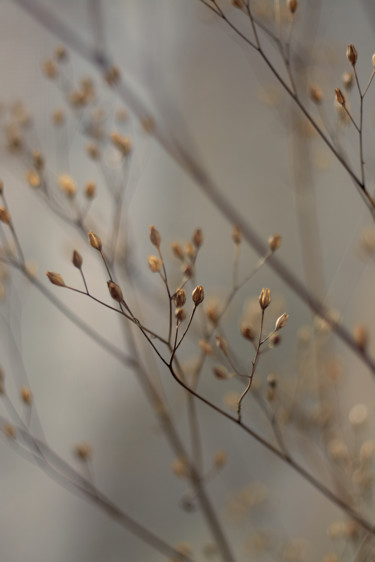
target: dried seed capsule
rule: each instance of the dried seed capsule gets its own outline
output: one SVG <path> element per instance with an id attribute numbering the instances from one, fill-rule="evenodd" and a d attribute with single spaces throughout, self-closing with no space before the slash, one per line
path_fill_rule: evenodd
<path id="1" fill-rule="evenodd" d="M 85 461 L 91 458 L 92 454 L 92 449 L 90 445 L 86 443 L 82 443 L 75 446 L 75 453 L 78 458 L 83 461 Z"/>
<path id="2" fill-rule="evenodd" d="M 64 287 L 66 286 L 63 278 L 60 274 L 52 272 L 47 271 L 46 274 L 51 283 L 58 286 Z"/>
<path id="3" fill-rule="evenodd" d="M 322 90 L 317 86 L 311 86 L 310 89 L 310 97 L 313 102 L 317 104 L 319 104 L 322 102 L 323 96 Z"/>
<path id="4" fill-rule="evenodd" d="M 345 105 L 346 101 L 344 96 L 342 92 L 339 88 L 336 88 L 335 91 L 336 100 L 339 105 Z"/>
<path id="5" fill-rule="evenodd" d="M 30 405 L 32 401 L 32 394 L 30 388 L 29 388 L 25 386 L 21 388 L 21 396 L 22 400 L 25 404 Z"/>
<path id="6" fill-rule="evenodd" d="M 178 259 L 184 259 L 184 253 L 182 247 L 177 243 L 173 243 L 171 247 L 174 254 Z"/>
<path id="7" fill-rule="evenodd" d="M 175 311 L 175 316 L 178 321 L 178 322 L 182 322 L 185 320 L 186 316 L 186 312 L 184 308 L 177 308 Z"/>
<path id="8" fill-rule="evenodd" d="M 87 198 L 88 199 L 92 199 L 95 197 L 96 193 L 96 187 L 94 182 L 88 182 L 85 187 L 85 195 Z"/>
<path id="9" fill-rule="evenodd" d="M 120 303 L 123 301 L 123 294 L 121 289 L 119 285 L 110 280 L 110 281 L 107 282 L 108 287 L 111 297 L 116 301 Z"/>
<path id="10" fill-rule="evenodd" d="M 124 156 L 126 156 L 130 154 L 132 150 L 132 143 L 130 138 L 121 135 L 117 132 L 113 132 L 110 136 L 112 142 L 116 147 L 122 154 Z"/>
<path id="11" fill-rule="evenodd" d="M 102 243 L 100 237 L 91 231 L 88 233 L 88 237 L 90 245 L 95 249 L 99 251 L 103 250 L 102 249 Z"/>
<path id="12" fill-rule="evenodd" d="M 356 49 L 354 45 L 353 44 L 349 44 L 347 47 L 346 54 L 347 58 L 353 67 L 354 67 L 356 63 L 358 58 L 358 54 Z"/>
<path id="13" fill-rule="evenodd" d="M 372 62 L 374 69 L 375 67 L 375 54 L 373 54 L 372 57 Z"/>
<path id="14" fill-rule="evenodd" d="M 197 249 L 201 247 L 203 243 L 203 235 L 201 229 L 197 228 L 199 229 L 196 229 L 193 235 L 193 239 L 192 237 L 193 243 L 194 245 Z"/>
<path id="15" fill-rule="evenodd" d="M 296 11 L 298 6 L 298 0 L 287 0 L 287 5 L 289 10 L 293 15 Z"/>
<path id="16" fill-rule="evenodd" d="M 155 273 L 156 272 L 160 272 L 162 268 L 162 261 L 156 256 L 151 255 L 151 256 L 148 257 L 148 264 L 151 271 Z"/>
<path id="17" fill-rule="evenodd" d="M 181 307 L 185 305 L 186 301 L 186 292 L 184 289 L 180 289 L 175 293 L 174 298 L 174 302 L 176 306 L 177 307 Z"/>
<path id="18" fill-rule="evenodd" d="M 11 222 L 11 216 L 8 210 L 6 209 L 2 206 L 0 206 L 0 221 L 4 223 L 9 225 Z"/>
<path id="19" fill-rule="evenodd" d="M 203 286 L 199 285 L 193 290 L 192 295 L 192 299 L 195 305 L 196 306 L 197 306 L 203 302 L 204 298 L 204 291 Z"/>
<path id="20" fill-rule="evenodd" d="M 263 310 L 265 310 L 269 305 L 271 301 L 271 294 L 269 289 L 267 288 L 263 288 L 259 296 L 259 302 L 262 309 Z"/>
<path id="21" fill-rule="evenodd" d="M 74 250 L 72 258 L 72 262 L 73 264 L 76 268 L 80 269 L 82 268 L 83 260 L 82 256 L 80 255 L 78 251 Z"/>
<path id="22" fill-rule="evenodd" d="M 149 227 L 150 233 L 150 240 L 153 245 L 158 248 L 160 247 L 161 241 L 161 237 L 159 231 L 155 228 L 156 227 L 152 225 Z"/>
<path id="23" fill-rule="evenodd" d="M 286 324 L 289 317 L 289 315 L 285 313 L 284 313 L 276 320 L 275 327 L 275 331 L 277 331 L 283 328 Z"/>
<path id="24" fill-rule="evenodd" d="M 272 252 L 276 250 L 281 246 L 282 238 L 280 234 L 275 234 L 271 236 L 268 241 L 269 247 Z"/>
<path id="25" fill-rule="evenodd" d="M 368 343 L 368 332 L 364 326 L 359 324 L 354 327 L 353 334 L 353 338 L 355 342 L 359 349 L 363 352 L 365 351 Z"/>
<path id="26" fill-rule="evenodd" d="M 244 338 L 250 341 L 254 341 L 256 335 L 254 330 L 253 329 L 250 325 L 244 323 L 244 324 L 241 325 L 241 333 Z"/>

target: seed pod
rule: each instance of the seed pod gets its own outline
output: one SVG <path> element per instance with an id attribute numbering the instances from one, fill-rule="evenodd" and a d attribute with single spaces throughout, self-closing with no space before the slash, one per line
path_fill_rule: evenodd
<path id="1" fill-rule="evenodd" d="M 344 106 L 346 102 L 345 98 L 342 92 L 339 88 L 336 88 L 335 91 L 336 100 L 338 104 Z"/>
<path id="2" fill-rule="evenodd" d="M 72 258 L 72 262 L 73 264 L 76 268 L 80 269 L 82 268 L 83 260 L 82 256 L 80 255 L 78 251 L 74 250 Z"/>
<path id="3" fill-rule="evenodd" d="M 201 229 L 197 228 L 199 229 L 196 229 L 193 235 L 193 239 L 192 237 L 193 243 L 194 245 L 197 249 L 201 247 L 203 243 L 203 235 Z"/>
<path id="4" fill-rule="evenodd" d="M 275 234 L 271 236 L 268 241 L 269 247 L 272 252 L 276 250 L 281 246 L 282 238 L 280 234 Z"/>
<path id="5" fill-rule="evenodd" d="M 271 301 L 271 294 L 269 289 L 267 288 L 263 288 L 259 296 L 259 302 L 262 309 L 263 310 L 265 310 L 269 305 Z"/>
<path id="6" fill-rule="evenodd" d="M 184 253 L 182 247 L 177 243 L 173 243 L 171 247 L 174 254 L 178 259 L 184 259 Z"/>
<path id="7" fill-rule="evenodd" d="M 186 313 L 185 309 L 181 307 L 182 308 L 177 308 L 175 311 L 175 316 L 179 323 L 184 321 L 186 317 Z"/>
<path id="8" fill-rule="evenodd" d="M 298 5 L 298 0 L 287 0 L 287 5 L 290 12 L 290 13 L 294 14 L 296 12 Z"/>
<path id="9" fill-rule="evenodd" d="M 156 272 L 160 272 L 162 268 L 162 261 L 156 256 L 151 255 L 151 256 L 148 257 L 148 264 L 151 271 L 155 273 Z"/>
<path id="10" fill-rule="evenodd" d="M 90 445 L 86 443 L 82 443 L 75 446 L 75 453 L 78 458 L 83 461 L 85 461 L 91 458 L 92 454 L 92 449 Z"/>
<path id="11" fill-rule="evenodd" d="M 174 298 L 174 302 L 176 306 L 177 307 L 181 307 L 185 305 L 186 301 L 186 292 L 184 289 L 180 289 L 175 293 Z"/>
<path id="12" fill-rule="evenodd" d="M 150 233 L 150 240 L 153 245 L 158 248 L 160 247 L 161 241 L 161 237 L 159 231 L 155 228 L 156 227 L 152 225 L 149 227 Z"/>
<path id="13" fill-rule="evenodd" d="M 90 245 L 95 249 L 99 251 L 103 250 L 102 249 L 102 243 L 100 237 L 91 231 L 88 233 L 88 237 Z"/>
<path id="14" fill-rule="evenodd" d="M 130 154 L 132 150 L 132 143 L 130 138 L 125 136 L 120 135 L 118 132 L 113 132 L 110 136 L 112 142 L 116 147 L 122 154 L 124 156 L 126 156 Z"/>
<path id="15" fill-rule="evenodd" d="M 51 283 L 57 286 L 64 287 L 66 287 L 63 277 L 60 274 L 56 273 L 47 271 L 46 274 Z"/>
<path id="16" fill-rule="evenodd" d="M 375 69 L 375 54 L 373 54 L 372 57 L 372 64 Z"/>
<path id="17" fill-rule="evenodd" d="M 221 336 L 216 336 L 216 344 L 219 349 L 226 355 L 228 354 L 228 343 L 226 339 Z"/>
<path id="18" fill-rule="evenodd" d="M 85 195 L 87 198 L 88 199 L 92 199 L 95 197 L 96 193 L 96 187 L 94 182 L 88 182 L 85 187 Z"/>
<path id="19" fill-rule="evenodd" d="M 123 294 L 121 289 L 119 285 L 110 280 L 110 281 L 107 282 L 108 287 L 111 297 L 116 301 L 120 303 L 123 301 Z"/>
<path id="20" fill-rule="evenodd" d="M 356 49 L 354 45 L 353 44 L 349 44 L 347 47 L 346 54 L 347 58 L 353 67 L 354 67 L 356 63 L 358 58 L 358 54 Z"/>
<path id="21" fill-rule="evenodd" d="M 6 209 L 2 206 L 0 206 L 0 221 L 4 223 L 9 225 L 11 222 L 11 216 L 8 210 Z"/>
<path id="22" fill-rule="evenodd" d="M 359 324 L 354 327 L 353 334 L 353 338 L 356 344 L 360 351 L 364 352 L 366 349 L 368 342 L 368 332 L 366 328 L 362 325 Z"/>
<path id="23" fill-rule="evenodd" d="M 319 104 L 322 102 L 323 96 L 322 90 L 317 86 L 311 86 L 310 89 L 310 97 L 312 101 L 318 105 Z"/>
<path id="24" fill-rule="evenodd" d="M 21 396 L 22 400 L 25 404 L 30 405 L 32 401 L 32 395 L 30 390 L 31 389 L 25 386 L 21 388 Z"/>
<path id="25" fill-rule="evenodd" d="M 255 332 L 252 327 L 245 323 L 241 325 L 241 333 L 244 338 L 250 341 L 254 341 L 255 337 Z"/>
<path id="26" fill-rule="evenodd" d="M 192 295 L 192 299 L 195 305 L 196 306 L 197 306 L 203 302 L 204 298 L 204 291 L 203 286 L 199 285 L 193 290 Z"/>
<path id="27" fill-rule="evenodd" d="M 276 320 L 275 327 L 275 331 L 277 331 L 283 328 L 286 324 L 289 317 L 289 315 L 285 313 L 284 313 Z"/>

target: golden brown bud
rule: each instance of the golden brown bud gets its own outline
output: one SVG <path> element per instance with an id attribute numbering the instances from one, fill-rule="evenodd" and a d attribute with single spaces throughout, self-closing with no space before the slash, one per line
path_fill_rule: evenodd
<path id="1" fill-rule="evenodd" d="M 31 390 L 27 387 L 25 386 L 21 388 L 21 396 L 22 400 L 25 404 L 30 405 L 32 401 L 32 395 Z"/>
<path id="2" fill-rule="evenodd" d="M 57 67 L 54 61 L 52 60 L 46 60 L 43 64 L 43 69 L 44 73 L 47 78 L 54 79 L 57 75 L 58 74 Z"/>
<path id="3" fill-rule="evenodd" d="M 267 377 L 267 384 L 272 388 L 276 388 L 278 380 L 277 375 L 274 373 L 269 373 Z"/>
<path id="4" fill-rule="evenodd" d="M 216 344 L 219 349 L 226 355 L 228 354 L 228 344 L 227 340 L 224 337 L 220 336 L 216 336 Z"/>
<path id="5" fill-rule="evenodd" d="M 234 243 L 234 244 L 238 245 L 241 243 L 242 239 L 242 233 L 240 227 L 237 225 L 236 224 L 233 228 L 232 233 L 232 239 Z"/>
<path id="6" fill-rule="evenodd" d="M 184 308 L 177 308 L 175 311 L 175 316 L 178 321 L 178 322 L 182 322 L 185 320 L 186 316 L 186 312 Z"/>
<path id="7" fill-rule="evenodd" d="M 116 301 L 120 303 L 123 301 L 123 294 L 121 289 L 119 285 L 110 280 L 110 281 L 107 282 L 108 287 L 111 297 Z"/>
<path id="8" fill-rule="evenodd" d="M 286 324 L 289 317 L 289 315 L 285 313 L 284 313 L 276 320 L 275 327 L 275 331 L 277 331 L 283 328 Z"/>
<path id="9" fill-rule="evenodd" d="M 95 144 L 88 144 L 86 147 L 86 151 L 89 156 L 94 160 L 98 160 L 100 157 L 100 152 L 98 148 Z"/>
<path id="10" fill-rule="evenodd" d="M 130 154 L 132 150 L 132 143 L 130 138 L 121 135 L 117 132 L 113 132 L 110 136 L 112 142 L 116 147 L 122 154 L 124 156 L 126 156 Z"/>
<path id="11" fill-rule="evenodd" d="M 196 306 L 197 306 L 203 302 L 204 298 L 204 291 L 203 286 L 199 285 L 193 290 L 192 295 L 192 299 L 195 305 Z"/>
<path id="12" fill-rule="evenodd" d="M 3 186 L 3 182 L 4 181 L 0 180 L 0 194 L 4 193 L 3 192 L 4 187 Z"/>
<path id="13" fill-rule="evenodd" d="M 9 225 L 11 222 L 11 216 L 7 209 L 3 208 L 5 207 L 0 206 L 0 221 L 4 223 Z"/>
<path id="14" fill-rule="evenodd" d="M 184 259 L 184 253 L 182 247 L 177 243 L 173 243 L 171 247 L 173 252 L 176 257 L 182 260 Z"/>
<path id="15" fill-rule="evenodd" d="M 287 5 L 289 10 L 293 15 L 296 11 L 298 6 L 298 0 L 287 0 Z"/>
<path id="16" fill-rule="evenodd" d="M 155 273 L 156 272 L 160 272 L 162 268 L 162 262 L 160 258 L 152 255 L 148 257 L 148 264 L 151 271 Z"/>
<path id="17" fill-rule="evenodd" d="M 28 183 L 31 187 L 36 188 L 40 186 L 40 182 L 41 183 L 39 174 L 34 170 L 29 170 L 26 175 L 26 179 Z"/>
<path id="18" fill-rule="evenodd" d="M 43 156 L 40 151 L 34 151 L 32 154 L 33 164 L 35 168 L 35 169 L 39 171 L 43 169 L 44 165 L 44 160 Z"/>
<path id="19" fill-rule="evenodd" d="M 346 101 L 344 96 L 342 92 L 339 88 L 336 88 L 335 91 L 336 100 L 339 105 L 345 105 Z"/>
<path id="20" fill-rule="evenodd" d="M 85 194 L 88 199 L 92 199 L 95 197 L 96 193 L 96 186 L 94 182 L 88 182 L 85 187 Z"/>
<path id="21" fill-rule="evenodd" d="M 201 247 L 203 243 L 203 237 L 202 230 L 200 229 L 196 229 L 193 235 L 193 236 L 192 240 L 194 245 L 197 249 Z"/>
<path id="22" fill-rule="evenodd" d="M 323 96 L 322 90 L 319 87 L 314 85 L 310 87 L 310 97 L 313 102 L 317 104 L 319 104 L 322 102 Z"/>
<path id="23" fill-rule="evenodd" d="M 242 324 L 241 327 L 241 333 L 244 338 L 250 341 L 254 341 L 255 337 L 255 332 L 252 327 L 247 324 Z"/>
<path id="24" fill-rule="evenodd" d="M 270 237 L 268 241 L 269 247 L 272 252 L 276 250 L 281 246 L 282 238 L 280 234 L 274 234 L 274 235 Z"/>
<path id="25" fill-rule="evenodd" d="M 353 67 L 356 63 L 358 58 L 358 54 L 354 45 L 353 44 L 349 44 L 347 47 L 346 54 L 347 58 Z"/>
<path id="26" fill-rule="evenodd" d="M 66 286 L 63 278 L 60 274 L 52 272 L 47 271 L 46 274 L 51 283 L 57 286 L 64 287 Z"/>
<path id="27" fill-rule="evenodd" d="M 82 444 L 78 444 L 75 448 L 75 453 L 78 458 L 83 461 L 85 461 L 91 458 L 92 454 L 92 449 L 90 445 L 86 443 L 80 443 Z"/>
<path id="28" fill-rule="evenodd" d="M 151 225 L 149 228 L 150 232 L 150 240 L 153 245 L 158 248 L 160 247 L 161 241 L 161 236 L 159 232 L 155 227 L 156 226 Z"/>
<path id="29" fill-rule="evenodd" d="M 59 126 L 63 124 L 65 119 L 65 115 L 63 110 L 59 109 L 57 110 L 55 110 L 52 114 L 52 119 L 53 123 L 55 126 Z"/>
<path id="30" fill-rule="evenodd" d="M 269 305 L 271 301 L 271 294 L 269 289 L 267 288 L 263 288 L 259 296 L 259 302 L 262 309 L 263 310 L 265 310 Z"/>
<path id="31" fill-rule="evenodd" d="M 362 325 L 359 324 L 354 327 L 353 333 L 353 337 L 357 346 L 361 351 L 365 351 L 368 343 L 368 332 L 366 328 Z"/>
<path id="32" fill-rule="evenodd" d="M 65 61 L 67 58 L 67 54 L 66 50 L 64 46 L 57 46 L 55 49 L 55 56 L 58 61 L 61 62 Z"/>
<path id="33" fill-rule="evenodd" d="M 83 260 L 82 256 L 80 255 L 78 251 L 74 250 L 72 258 L 72 262 L 73 264 L 76 268 L 80 269 L 82 268 Z"/>
<path id="34" fill-rule="evenodd" d="M 58 179 L 58 183 L 60 188 L 69 198 L 73 198 L 75 195 L 77 191 L 77 187 L 72 177 L 67 174 L 61 174 Z"/>
<path id="35" fill-rule="evenodd" d="M 342 76 L 342 80 L 344 87 L 348 90 L 350 90 L 353 84 L 353 73 L 348 71 L 345 71 Z"/>
<path id="36" fill-rule="evenodd" d="M 213 372 L 216 378 L 220 380 L 224 380 L 228 378 L 228 374 L 225 368 L 221 366 L 217 366 L 213 367 Z"/>
<path id="37" fill-rule="evenodd" d="M 174 298 L 174 302 L 176 306 L 177 307 L 181 307 L 185 305 L 186 301 L 186 292 L 184 289 L 180 289 L 175 293 Z"/>
<path id="38" fill-rule="evenodd" d="M 90 245 L 95 249 L 99 251 L 103 250 L 102 249 L 102 243 L 100 237 L 91 231 L 88 233 L 88 237 Z"/>
<path id="39" fill-rule="evenodd" d="M 227 453 L 225 450 L 221 449 L 219 450 L 217 450 L 214 457 L 214 462 L 215 466 L 219 468 L 223 467 L 226 463 L 227 459 Z"/>
<path id="40" fill-rule="evenodd" d="M 9 423 L 6 423 L 4 427 L 4 432 L 7 438 L 15 438 L 15 429 L 13 425 Z"/>
<path id="41" fill-rule="evenodd" d="M 105 76 L 104 77 L 109 86 L 114 86 L 120 79 L 120 71 L 118 67 L 116 66 L 112 66 L 105 72 Z"/>
<path id="42" fill-rule="evenodd" d="M 240 9 L 244 9 L 245 7 L 245 5 L 244 0 L 231 0 L 232 5 L 236 8 Z"/>

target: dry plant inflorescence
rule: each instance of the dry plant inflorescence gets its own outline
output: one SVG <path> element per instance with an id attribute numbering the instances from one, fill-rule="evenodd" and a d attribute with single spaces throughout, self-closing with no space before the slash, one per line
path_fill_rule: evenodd
<path id="1" fill-rule="evenodd" d="M 15 0 L 18 4 L 37 18 L 67 46 L 59 46 L 42 65 L 45 78 L 53 82 L 66 105 L 53 111 L 51 122 L 58 150 L 56 159 L 36 141 L 36 125 L 23 103 L 4 105 L 4 136 L 7 149 L 18 161 L 26 184 L 56 218 L 86 241 L 86 255 L 72 248 L 71 273 L 46 272 L 50 285 L 39 278 L 27 257 L 7 200 L 8 185 L 0 184 L 1 262 L 1 294 L 5 299 L 14 269 L 85 334 L 137 377 L 150 407 L 158 421 L 175 460 L 166 470 L 186 484 L 184 496 L 175 498 L 180 510 L 198 512 L 206 523 L 207 541 L 198 545 L 187 527 L 181 543 L 159 534 L 102 491 L 95 474 L 95 443 L 74 442 L 71 448 L 82 469 L 61 457 L 31 422 L 39 417 L 30 385 L 19 387 L 19 404 L 6 389 L 9 373 L 0 369 L 0 391 L 5 413 L 0 418 L 3 435 L 8 444 L 67 488 L 90 501 L 157 552 L 160 560 L 280 560 L 369 561 L 375 554 L 375 524 L 373 518 L 373 462 L 375 443 L 370 433 L 369 408 L 365 403 L 351 404 L 346 413 L 340 401 L 344 368 L 331 343 L 334 336 L 375 376 L 375 360 L 369 352 L 369 331 L 362 322 L 350 328 L 324 303 L 320 301 L 279 256 L 283 233 L 271 232 L 268 240 L 261 240 L 185 147 L 167 137 L 153 114 L 134 96 L 121 72 L 104 51 L 90 47 L 37 1 Z M 365 173 L 364 103 L 374 76 L 375 56 L 368 63 L 368 82 L 362 86 L 356 70 L 361 58 L 353 44 L 348 44 L 342 86 L 333 83 L 329 99 L 335 103 L 338 123 L 355 128 L 357 148 L 349 158 L 324 111 L 325 95 L 320 84 L 303 82 L 294 65 L 292 32 L 306 3 L 293 0 L 268 2 L 197 0 L 200 11 L 212 13 L 246 48 L 256 53 L 298 110 L 300 116 L 331 153 L 374 218 L 375 199 Z M 203 229 L 192 226 L 193 235 L 185 243 L 164 239 L 162 228 L 149 226 L 150 256 L 142 262 L 122 238 L 125 211 L 123 203 L 137 142 L 129 132 L 128 122 L 138 117 L 144 137 L 151 134 L 194 180 L 228 221 L 233 253 L 222 260 L 231 263 L 231 283 L 216 300 L 214 289 L 203 283 L 205 262 L 199 259 L 204 246 Z M 267 487 L 254 479 L 230 496 L 227 507 L 232 518 L 247 522 L 247 535 L 241 543 L 210 490 L 213 481 L 219 488 L 229 485 L 223 476 L 227 464 L 240 464 L 246 441 L 236 455 L 225 441 L 209 460 L 205 448 L 205 414 L 208 410 L 248 438 L 249 446 L 255 440 L 266 454 L 299 478 L 326 505 L 336 506 L 337 519 L 317 531 L 331 540 L 330 550 L 324 555 L 296 537 L 291 538 L 257 516 L 270 499 Z M 281 373 L 279 356 L 286 338 L 292 339 L 289 317 L 294 311 L 278 305 L 271 289 L 258 282 L 260 271 L 273 271 L 313 313 L 312 322 L 298 328 L 293 362 L 288 363 L 288 373 Z M 66 293 L 73 293 L 120 318 L 126 343 L 123 348 L 80 315 L 79 304 L 74 311 L 64 302 Z M 75 127 L 84 142 L 84 155 L 103 174 L 102 186 L 90 179 L 81 186 L 67 157 L 70 127 Z M 187 431 L 181 431 L 178 415 L 168 402 L 166 389 L 181 387 L 187 414 Z M 93 78 L 75 78 L 73 57 L 79 55 L 94 64 L 103 83 L 98 86 Z M 86 259 L 96 257 L 103 270 L 102 286 L 109 292 L 99 291 Z M 119 97 L 125 105 L 107 114 L 100 101 L 107 87 L 113 100 Z M 104 224 L 95 200 L 105 195 L 113 212 L 110 224 Z M 363 234 L 362 248 L 373 260 L 375 241 L 372 229 Z M 247 310 L 234 326 L 229 314 L 239 300 Z M 260 256 L 252 264 L 243 258 L 245 244 L 250 244 Z M 261 372 L 265 354 L 275 369 Z M 275 48 L 277 62 L 268 53 L 270 43 Z M 299 517 L 305 517 L 310 507 L 303 504 Z M 115 171 L 109 169 L 108 158 L 116 162 Z M 158 321 L 148 312 L 153 305 Z M 160 369 L 163 385 L 154 375 Z M 245 296 L 254 297 L 246 308 Z"/>

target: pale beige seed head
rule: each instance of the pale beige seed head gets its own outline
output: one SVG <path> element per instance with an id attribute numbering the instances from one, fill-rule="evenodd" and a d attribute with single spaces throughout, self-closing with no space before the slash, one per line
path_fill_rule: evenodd
<path id="1" fill-rule="evenodd" d="M 375 52 L 372 56 L 372 64 L 375 70 Z"/>
<path id="2" fill-rule="evenodd" d="M 181 307 L 185 305 L 186 301 L 186 291 L 183 289 L 178 289 L 174 296 L 174 302 L 176 306 L 177 307 Z"/>
<path id="3" fill-rule="evenodd" d="M 111 297 L 116 301 L 120 303 L 123 301 L 123 294 L 121 289 L 119 285 L 110 280 L 110 281 L 107 282 L 108 287 Z"/>
<path id="4" fill-rule="evenodd" d="M 32 402 L 32 394 L 30 388 L 23 386 L 21 389 L 21 398 L 24 403 L 28 405 L 30 405 Z"/>
<path id="5" fill-rule="evenodd" d="M 359 454 L 360 461 L 361 463 L 365 463 L 370 461 L 373 459 L 375 452 L 375 442 L 372 440 L 366 440 L 361 446 Z"/>
<path id="6" fill-rule="evenodd" d="M 2 206 L 0 206 L 0 222 L 2 222 L 9 225 L 11 222 L 11 216 L 8 210 L 6 209 Z"/>
<path id="7" fill-rule="evenodd" d="M 152 255 L 151 254 L 148 258 L 148 265 L 151 271 L 154 273 L 160 272 L 162 268 L 162 262 L 160 258 L 156 256 Z"/>
<path id="8" fill-rule="evenodd" d="M 227 370 L 222 366 L 214 366 L 212 370 L 215 377 L 219 380 L 224 380 L 229 378 L 229 376 Z"/>
<path id="9" fill-rule="evenodd" d="M 180 457 L 176 459 L 175 459 L 172 464 L 172 470 L 175 475 L 179 477 L 183 478 L 188 476 L 188 469 L 186 460 L 184 457 Z"/>
<path id="10" fill-rule="evenodd" d="M 100 237 L 91 231 L 88 234 L 88 239 L 91 246 L 95 249 L 99 251 L 103 250 L 102 249 L 102 243 Z"/>
<path id="11" fill-rule="evenodd" d="M 289 315 L 285 313 L 284 313 L 276 320 L 275 325 L 275 331 L 277 331 L 285 327 L 286 324 L 289 317 Z"/>
<path id="12" fill-rule="evenodd" d="M 272 252 L 277 250 L 281 245 L 282 242 L 282 238 L 280 234 L 274 234 L 269 238 L 268 243 L 269 247 Z"/>
<path id="13" fill-rule="evenodd" d="M 153 245 L 157 248 L 159 248 L 161 243 L 161 236 L 159 232 L 154 225 L 151 225 L 149 228 L 150 236 L 150 240 Z"/>
<path id="14" fill-rule="evenodd" d="M 202 230 L 199 228 L 194 231 L 193 238 L 192 237 L 193 244 L 197 249 L 201 247 L 203 243 L 203 237 Z"/>
<path id="15" fill-rule="evenodd" d="M 81 443 L 76 445 L 74 450 L 75 454 L 81 461 L 85 461 L 89 460 L 92 456 L 92 448 L 90 444 L 86 443 Z"/>
<path id="16" fill-rule="evenodd" d="M 354 45 L 353 44 L 349 44 L 347 47 L 346 54 L 348 60 L 353 67 L 355 66 L 358 58 L 358 54 L 356 49 Z"/>
<path id="17" fill-rule="evenodd" d="M 66 286 L 63 278 L 60 274 L 48 271 L 47 270 L 46 274 L 51 283 L 57 286 L 64 287 Z"/>
<path id="18" fill-rule="evenodd" d="M 354 406 L 350 409 L 349 416 L 349 421 L 353 427 L 359 428 L 360 427 L 367 422 L 368 416 L 368 410 L 365 404 L 358 404 Z"/>
<path id="19" fill-rule="evenodd" d="M 236 224 L 233 228 L 232 233 L 232 239 L 234 243 L 234 244 L 239 245 L 241 242 L 243 237 L 242 232 L 239 226 L 237 225 Z"/>
<path id="20" fill-rule="evenodd" d="M 259 302 L 262 310 L 265 310 L 269 305 L 271 301 L 271 294 L 269 289 L 267 288 L 263 288 L 259 296 Z"/>
<path id="21" fill-rule="evenodd" d="M 204 298 L 204 290 L 202 285 L 198 285 L 193 291 L 192 293 L 192 297 L 193 303 L 197 306 L 203 302 Z"/>
<path id="22" fill-rule="evenodd" d="M 78 251 L 74 250 L 73 252 L 72 261 L 73 265 L 77 268 L 80 269 L 82 268 L 83 260 L 82 256 L 81 255 Z"/>

